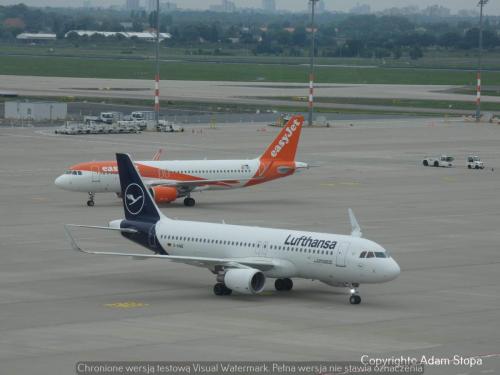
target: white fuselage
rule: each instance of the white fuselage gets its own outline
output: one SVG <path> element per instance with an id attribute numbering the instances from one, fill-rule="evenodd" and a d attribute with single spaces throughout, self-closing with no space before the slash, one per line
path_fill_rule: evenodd
<path id="1" fill-rule="evenodd" d="M 149 167 L 146 173 L 140 172 L 146 184 L 150 180 L 177 181 L 196 179 L 230 181 L 230 183 L 224 183 L 207 185 L 193 190 L 217 190 L 243 187 L 252 179 L 258 180 L 260 175 L 266 173 L 262 163 L 257 159 L 250 160 L 197 160 L 175 161 L 139 161 L 135 164 Z M 116 166 L 104 165 L 97 165 L 89 170 L 70 170 L 56 179 L 55 184 L 64 189 L 73 191 L 98 193 L 105 192 L 120 193 L 120 184 L 117 172 Z"/>
<path id="2" fill-rule="evenodd" d="M 370 240 L 352 236 L 278 229 L 174 220 L 163 218 L 156 224 L 157 238 L 164 250 L 170 255 L 201 257 L 241 259 L 255 259 L 270 258 L 276 266 L 263 273 L 268 277 L 275 278 L 294 277 L 319 280 L 331 285 L 340 286 L 351 283 L 381 283 L 395 279 L 400 273 L 399 265 L 395 261 L 381 246 Z M 370 258 L 359 258 L 363 252 L 371 252 L 378 255 Z"/>

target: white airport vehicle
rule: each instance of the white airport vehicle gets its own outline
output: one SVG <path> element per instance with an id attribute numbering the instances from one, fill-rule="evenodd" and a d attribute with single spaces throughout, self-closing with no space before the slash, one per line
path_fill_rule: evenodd
<path id="1" fill-rule="evenodd" d="M 135 111 L 131 113 L 130 118 L 131 120 L 140 121 L 150 121 L 155 120 L 155 112 L 153 111 Z"/>
<path id="2" fill-rule="evenodd" d="M 162 132 L 184 132 L 184 128 L 169 121 L 165 120 L 159 120 L 159 123 L 157 127 L 157 131 Z"/>
<path id="3" fill-rule="evenodd" d="M 116 123 L 117 122 L 123 119 L 123 114 L 120 112 L 101 112 L 99 117 L 101 122 L 108 124 Z"/>
<path id="4" fill-rule="evenodd" d="M 183 197 L 185 206 L 195 206 L 195 201 L 191 193 L 209 190 L 225 190 L 248 187 L 292 175 L 301 170 L 309 168 L 308 164 L 302 162 L 294 161 L 304 119 L 300 116 L 293 116 L 260 157 L 252 159 L 228 160 L 183 160 L 137 161 L 136 164 L 146 183 L 157 203 L 169 203 Z M 116 161 L 93 161 L 73 165 L 63 174 L 54 181 L 56 185 L 65 190 L 88 193 L 89 197 L 86 205 L 94 206 L 95 193 L 112 192 L 119 194 L 121 190 L 119 182 Z M 81 172 L 76 174 L 72 171 Z"/>
<path id="5" fill-rule="evenodd" d="M 206 268 L 215 275 L 216 281 L 213 290 L 217 296 L 230 295 L 233 291 L 242 294 L 258 294 L 264 290 L 267 277 L 276 279 L 274 285 L 277 291 L 290 291 L 293 286 L 292 278 L 299 278 L 317 280 L 332 286 L 350 288 L 350 304 L 358 304 L 362 301 L 357 289 L 361 283 L 383 283 L 396 279 L 400 273 L 400 266 L 383 247 L 372 241 L 362 238 L 361 229 L 353 213 L 349 210 L 352 231 L 350 235 L 344 235 L 222 224 L 174 220 L 161 214 L 128 154 L 116 154 L 125 218 L 111 221 L 107 227 L 75 225 L 65 224 L 65 229 L 73 249 L 88 254 L 129 257 L 133 259 L 147 259 L 166 260 Z M 76 242 L 70 230 L 74 226 L 119 232 L 123 237 L 148 249 L 153 253 L 102 252 L 83 250 Z"/>
<path id="6" fill-rule="evenodd" d="M 120 112 L 101 112 L 98 116 L 94 116 L 88 115 L 89 116 L 84 116 L 84 123 L 89 124 L 92 122 L 110 124 L 115 123 L 123 119 L 123 114 Z"/>
<path id="7" fill-rule="evenodd" d="M 485 167 L 483 160 L 482 162 L 479 156 L 474 154 L 471 154 L 467 156 L 467 165 L 468 169 L 484 169 Z"/>
<path id="8" fill-rule="evenodd" d="M 445 155 L 441 155 L 440 157 L 428 157 L 424 158 L 422 162 L 424 166 L 443 167 L 452 167 L 453 165 L 454 157 L 449 156 Z"/>

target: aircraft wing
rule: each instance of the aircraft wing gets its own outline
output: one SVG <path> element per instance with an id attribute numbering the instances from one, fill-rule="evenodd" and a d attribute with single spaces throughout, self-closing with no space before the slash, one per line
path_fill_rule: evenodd
<path id="1" fill-rule="evenodd" d="M 275 265 L 272 259 L 264 258 L 217 258 L 203 257 L 181 256 L 154 254 L 125 253 L 119 252 L 99 252 L 84 250 L 75 241 L 69 229 L 70 226 L 82 227 L 96 229 L 107 229 L 114 230 L 111 228 L 74 225 L 64 225 L 66 234 L 71 244 L 73 250 L 87 254 L 130 257 L 136 260 L 155 259 L 159 259 L 168 260 L 173 262 L 182 263 L 195 266 L 212 269 L 216 266 L 223 266 L 227 268 L 253 268 L 265 271 L 272 269 Z"/>
<path id="2" fill-rule="evenodd" d="M 201 186 L 212 185 L 232 185 L 237 184 L 243 182 L 247 182 L 251 180 L 249 179 L 215 180 L 188 180 L 184 181 L 174 180 L 146 179 L 144 183 L 150 187 L 161 186 L 176 187 L 183 188 L 181 187 L 192 188 Z"/>

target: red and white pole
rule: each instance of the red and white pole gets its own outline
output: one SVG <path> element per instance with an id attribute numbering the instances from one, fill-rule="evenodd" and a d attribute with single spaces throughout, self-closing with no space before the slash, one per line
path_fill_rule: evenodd
<path id="1" fill-rule="evenodd" d="M 314 102 L 314 78 L 313 74 L 310 74 L 309 87 L 309 96 L 308 100 L 309 104 L 309 109 L 312 110 Z"/>
<path id="2" fill-rule="evenodd" d="M 477 75 L 477 88 L 476 101 L 477 111 L 476 116 L 479 121 L 480 112 L 481 96 L 481 72 L 478 72 Z"/>
<path id="3" fill-rule="evenodd" d="M 154 108 L 156 113 L 159 114 L 160 108 L 160 98 L 159 81 L 160 79 L 159 74 L 156 74 L 155 81 L 155 89 Z"/>

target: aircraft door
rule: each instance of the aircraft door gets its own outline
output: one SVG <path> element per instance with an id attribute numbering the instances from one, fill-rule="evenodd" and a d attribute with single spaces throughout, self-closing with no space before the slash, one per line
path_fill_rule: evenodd
<path id="1" fill-rule="evenodd" d="M 263 256 L 263 257 L 267 255 L 267 250 L 269 245 L 268 241 L 259 241 L 258 240 L 257 245 L 255 252 L 257 256 Z"/>
<path id="2" fill-rule="evenodd" d="M 336 266 L 339 267 L 345 267 L 346 265 L 346 258 L 350 244 L 346 242 L 341 242 L 343 243 L 339 243 L 339 244 L 336 251 Z"/>
<path id="3" fill-rule="evenodd" d="M 91 170 L 92 178 L 92 182 L 100 182 L 100 177 L 99 170 L 97 166 L 92 166 Z"/>
<path id="4" fill-rule="evenodd" d="M 165 169 L 160 169 L 159 172 L 160 170 L 159 175 L 160 173 L 159 178 L 164 179 L 169 179 L 170 175 L 170 174 L 169 170 Z"/>

